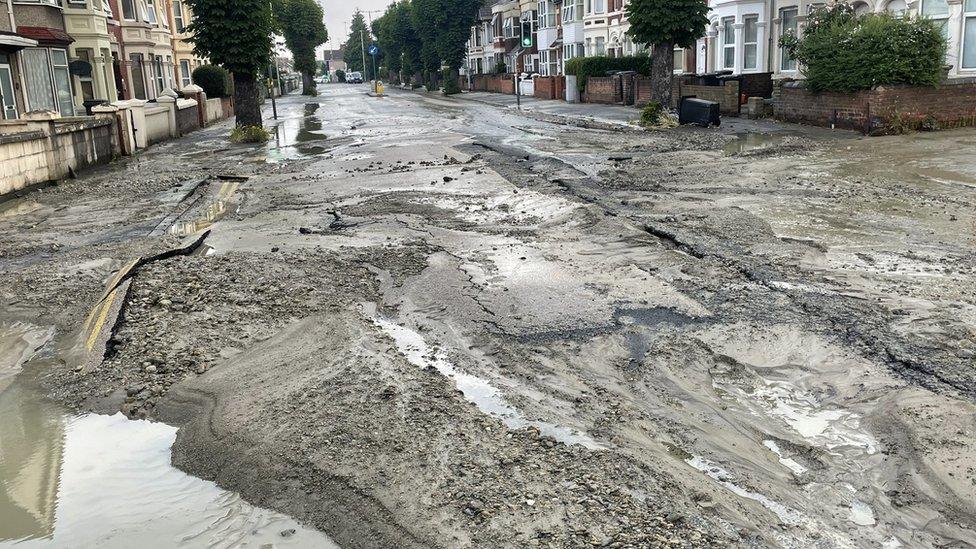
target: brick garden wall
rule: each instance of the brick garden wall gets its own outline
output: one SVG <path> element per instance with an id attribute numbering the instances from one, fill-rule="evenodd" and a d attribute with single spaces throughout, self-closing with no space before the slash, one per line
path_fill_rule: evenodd
<path id="1" fill-rule="evenodd" d="M 896 122 L 913 126 L 932 119 L 942 128 L 976 125 L 976 83 L 946 84 L 935 87 L 886 86 L 854 93 L 823 92 L 813 93 L 801 87 L 782 87 L 775 103 L 774 117 L 779 120 L 829 127 L 836 127 L 870 133 Z"/>
<path id="2" fill-rule="evenodd" d="M 534 79 L 534 96 L 541 99 L 565 99 L 565 76 L 551 76 L 549 77 L 538 77 Z"/>
<path id="3" fill-rule="evenodd" d="M 738 115 L 740 111 L 740 103 L 739 82 L 732 80 L 726 81 L 720 86 L 708 86 L 682 83 L 677 79 L 672 89 L 672 107 L 677 108 L 680 98 L 691 96 L 705 100 L 719 103 L 721 113 L 725 115 Z"/>
<path id="4" fill-rule="evenodd" d="M 622 100 L 622 92 L 620 79 L 609 77 L 588 77 L 585 86 L 584 100 L 588 103 L 613 104 L 619 104 Z"/>

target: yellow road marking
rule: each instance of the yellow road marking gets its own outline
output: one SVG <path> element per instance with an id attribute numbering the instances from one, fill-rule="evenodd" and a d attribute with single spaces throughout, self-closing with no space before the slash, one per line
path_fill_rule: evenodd
<path id="1" fill-rule="evenodd" d="M 107 319 L 107 317 L 114 303 L 116 297 L 118 293 L 118 289 L 116 289 L 111 291 L 103 302 L 95 324 L 92 328 L 86 343 L 88 351 L 92 350 L 103 327 Z"/>

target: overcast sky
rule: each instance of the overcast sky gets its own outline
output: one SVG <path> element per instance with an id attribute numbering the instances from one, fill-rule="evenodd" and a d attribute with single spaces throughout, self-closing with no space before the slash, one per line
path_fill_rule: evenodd
<path id="1" fill-rule="evenodd" d="M 368 10 L 379 10 L 371 15 L 375 18 L 379 16 L 393 0 L 318 0 L 325 13 L 325 20 L 331 41 L 327 46 L 332 49 L 338 49 L 339 45 L 346 40 L 349 32 L 349 24 L 356 9 L 360 8 L 364 13 Z"/>

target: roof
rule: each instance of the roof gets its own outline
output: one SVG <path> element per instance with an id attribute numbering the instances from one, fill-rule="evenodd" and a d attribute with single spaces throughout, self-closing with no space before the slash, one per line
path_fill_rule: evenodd
<path id="1" fill-rule="evenodd" d="M 65 45 L 72 43 L 75 40 L 62 29 L 43 27 L 17 26 L 17 35 L 35 40 L 41 43 Z"/>
<path id="2" fill-rule="evenodd" d="M 11 50 L 15 51 L 27 47 L 37 46 L 37 41 L 17 34 L 6 31 L 0 31 L 0 50 Z"/>

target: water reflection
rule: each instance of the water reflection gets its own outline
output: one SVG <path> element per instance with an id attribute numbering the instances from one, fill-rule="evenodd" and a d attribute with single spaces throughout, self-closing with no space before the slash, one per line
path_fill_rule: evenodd
<path id="1" fill-rule="evenodd" d="M 50 401 L 16 375 L 52 337 L 52 331 L 24 323 L 0 324 L 0 548 L 185 548 L 304 547 L 332 549 L 338 547 L 322 533 L 304 527 L 285 515 L 249 505 L 237 495 L 171 467 L 170 456 L 177 429 L 164 424 L 129 420 L 122 415 L 72 415 Z"/>

